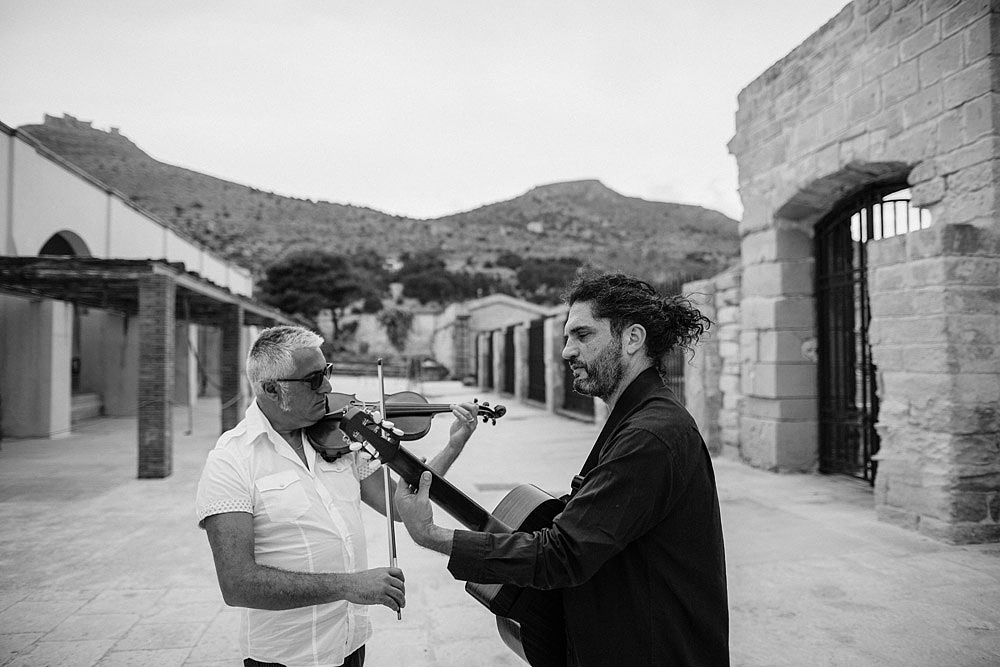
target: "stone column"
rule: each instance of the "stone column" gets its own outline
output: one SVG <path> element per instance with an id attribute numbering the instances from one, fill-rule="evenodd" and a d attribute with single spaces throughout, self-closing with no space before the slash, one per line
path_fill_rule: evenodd
<path id="1" fill-rule="evenodd" d="M 548 411 L 554 412 L 561 408 L 564 389 L 564 361 L 561 356 L 563 345 L 563 328 L 568 314 L 564 313 L 546 318 L 544 325 L 544 353 L 546 372 L 546 407 Z"/>
<path id="2" fill-rule="evenodd" d="M 740 454 L 754 466 L 774 470 L 807 472 L 814 470 L 818 460 L 816 397 L 817 393 L 816 362 L 806 352 L 815 329 L 811 247 L 811 238 L 802 230 L 782 225 L 779 219 L 773 227 L 745 234 L 741 243 L 743 299 L 740 304 L 741 327 L 739 344 L 741 361 L 740 378 L 743 407 L 740 419 Z"/>
<path id="3" fill-rule="evenodd" d="M 172 455 L 173 437 L 172 410 L 174 387 L 175 309 L 176 284 L 170 276 L 148 275 L 139 279 L 139 319 L 140 341 L 139 357 L 138 430 L 139 443 L 138 478 L 166 478 L 172 473 Z"/>
<path id="4" fill-rule="evenodd" d="M 516 326 L 514 332 L 514 357 L 515 361 L 514 396 L 518 399 L 523 400 L 527 397 L 528 391 L 528 323 L 523 323 Z"/>

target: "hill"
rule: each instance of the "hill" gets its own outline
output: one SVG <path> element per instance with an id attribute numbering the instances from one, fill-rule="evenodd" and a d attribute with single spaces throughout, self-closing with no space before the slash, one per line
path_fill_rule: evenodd
<path id="1" fill-rule="evenodd" d="M 465 212 L 430 220 L 393 216 L 370 208 L 286 197 L 155 160 L 115 128 L 105 132 L 71 116 L 46 116 L 43 123 L 19 128 L 65 159 L 126 196 L 174 228 L 233 261 L 258 273 L 277 258 L 296 249 L 319 247 L 339 252 L 370 248 L 388 257 L 421 250 L 441 249 L 452 267 L 489 268 L 500 254 L 514 253 L 524 257 L 579 257 L 600 268 L 624 269 L 655 281 L 681 275 L 706 277 L 735 263 L 739 249 L 737 222 L 718 212 L 695 206 L 651 201 L 624 196 L 593 180 L 543 185 L 510 200 L 487 205 Z"/>

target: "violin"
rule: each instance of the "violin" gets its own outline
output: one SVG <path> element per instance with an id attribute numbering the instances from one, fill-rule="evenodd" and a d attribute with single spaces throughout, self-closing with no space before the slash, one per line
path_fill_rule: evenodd
<path id="1" fill-rule="evenodd" d="M 451 404 L 432 404 L 421 394 L 411 391 L 404 391 L 384 396 L 385 414 L 382 419 L 391 420 L 396 428 L 404 432 L 399 438 L 405 441 L 416 440 L 426 436 L 430 429 L 432 418 L 435 414 L 451 412 Z M 317 431 L 327 430 L 341 421 L 349 408 L 379 409 L 380 402 L 365 402 L 360 400 L 353 394 L 333 392 L 327 394 L 327 412 L 316 426 Z M 507 414 L 504 405 L 490 406 L 488 402 L 480 403 L 474 399 L 478 407 L 478 415 L 485 423 L 492 422 L 495 426 L 496 420 Z"/>

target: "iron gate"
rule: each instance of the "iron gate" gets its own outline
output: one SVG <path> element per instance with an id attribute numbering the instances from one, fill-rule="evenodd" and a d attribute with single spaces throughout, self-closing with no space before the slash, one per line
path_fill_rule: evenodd
<path id="1" fill-rule="evenodd" d="M 544 348 L 544 329 L 545 319 L 541 318 L 531 321 L 528 328 L 528 343 L 527 364 L 528 376 L 527 399 L 544 403 L 546 399 L 546 388 Z"/>
<path id="2" fill-rule="evenodd" d="M 867 241 L 885 238 L 930 226 L 929 212 L 911 207 L 909 191 L 904 183 L 874 187 L 840 206 L 817 224 L 815 238 L 815 286 L 817 313 L 819 447 L 821 472 L 847 474 L 874 483 L 877 463 L 872 457 L 879 450 L 879 437 L 875 428 L 879 411 L 876 368 L 872 361 L 867 329 L 871 318 L 867 280 Z"/>

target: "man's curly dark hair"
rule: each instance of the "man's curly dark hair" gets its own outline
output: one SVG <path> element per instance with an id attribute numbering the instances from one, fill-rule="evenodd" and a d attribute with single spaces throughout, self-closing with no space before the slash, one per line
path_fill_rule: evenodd
<path id="1" fill-rule="evenodd" d="M 648 355 L 661 370 L 667 353 L 678 346 L 691 351 L 700 338 L 713 324 L 683 296 L 662 296 L 647 282 L 619 273 L 590 273 L 579 275 L 567 288 L 562 297 L 565 303 L 570 306 L 577 302 L 591 303 L 593 317 L 610 320 L 611 333 L 618 336 L 631 324 L 640 324 L 646 329 L 646 350 Z"/>

